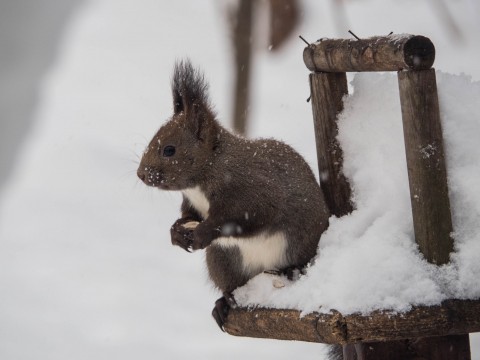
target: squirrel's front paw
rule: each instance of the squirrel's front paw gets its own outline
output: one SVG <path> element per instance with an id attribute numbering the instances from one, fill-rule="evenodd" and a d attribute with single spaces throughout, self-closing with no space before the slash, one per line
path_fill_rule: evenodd
<path id="1" fill-rule="evenodd" d="M 197 250 L 204 249 L 210 245 L 214 239 L 218 238 L 220 231 L 217 227 L 214 227 L 209 219 L 203 221 L 196 226 L 193 232 L 192 237 L 191 250 Z"/>
<path id="2" fill-rule="evenodd" d="M 203 241 L 202 237 L 197 235 L 198 234 L 193 233 L 192 236 L 192 240 L 191 248 L 194 250 L 200 250 L 205 248 L 210 244 L 204 241 Z"/>
<path id="3" fill-rule="evenodd" d="M 193 234 L 194 230 L 199 223 L 199 222 L 187 218 L 183 218 L 177 220 L 172 226 L 170 230 L 171 236 L 171 240 L 172 244 L 180 247 L 189 252 L 194 248 L 193 246 L 194 238 Z"/>
<path id="4" fill-rule="evenodd" d="M 206 229 L 202 227 L 196 229 L 193 233 L 193 242 L 191 246 L 193 250 L 197 250 L 204 249 L 211 244 L 212 240 L 211 241 L 212 238 Z"/>

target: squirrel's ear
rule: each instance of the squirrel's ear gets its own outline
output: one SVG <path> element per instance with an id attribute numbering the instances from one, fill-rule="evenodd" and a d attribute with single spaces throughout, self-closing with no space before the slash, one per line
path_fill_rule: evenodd
<path id="1" fill-rule="evenodd" d="M 208 111 L 202 103 L 193 102 L 187 106 L 186 111 L 186 117 L 189 130 L 193 133 L 196 138 L 201 141 L 207 141 L 209 136 L 211 126 L 210 121 L 211 123 L 210 115 Z"/>

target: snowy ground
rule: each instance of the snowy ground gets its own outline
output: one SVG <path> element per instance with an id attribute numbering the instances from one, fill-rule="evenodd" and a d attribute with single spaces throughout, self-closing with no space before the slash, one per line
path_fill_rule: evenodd
<path id="1" fill-rule="evenodd" d="M 180 195 L 147 188 L 135 178 L 137 158 L 153 133 L 171 113 L 169 80 L 174 59 L 188 56 L 204 70 L 211 84 L 211 97 L 223 122 L 227 125 L 230 114 L 230 51 L 220 2 L 179 1 L 164 3 L 156 1 L 100 0 L 87 2 L 76 14 L 65 31 L 60 53 L 45 80 L 35 114 L 33 128 L 17 153 L 16 166 L 2 190 L 0 205 L 0 359 L 157 359 L 180 359 L 259 358 L 266 359 L 321 359 L 322 345 L 235 338 L 219 332 L 210 316 L 211 307 L 218 295 L 207 281 L 202 253 L 189 254 L 170 245 L 168 229 L 178 214 Z M 360 36 L 408 32 L 428 35 L 437 47 L 436 68 L 449 73 L 466 73 L 480 81 L 478 26 L 475 21 L 480 7 L 473 1 L 457 1 L 451 10 L 462 27 L 463 41 L 453 40 L 439 18 L 432 15 L 434 2 L 365 0 L 347 3 L 349 25 Z M 259 50 L 254 71 L 255 87 L 251 110 L 253 121 L 251 135 L 280 138 L 297 148 L 312 165 L 316 164 L 310 105 L 304 101 L 308 96 L 307 72 L 300 57 L 304 43 L 293 40 L 277 57 Z M 305 20 L 298 32 L 308 39 L 336 36 L 327 3 L 305 2 Z M 374 108 L 358 109 L 358 116 L 369 121 L 368 114 L 378 110 L 388 116 L 397 110 L 390 107 L 395 96 L 392 78 L 366 75 L 355 79 L 354 89 L 368 84 L 393 90 L 385 99 L 385 111 Z M 345 304 L 341 288 L 331 285 L 347 279 L 349 274 L 338 273 L 325 280 L 323 298 L 330 305 L 352 310 L 357 306 L 367 309 L 368 304 Z M 454 92 L 443 92 L 445 100 L 467 89 L 478 95 L 478 83 L 471 84 L 465 79 L 440 75 L 438 83 L 457 87 Z M 384 208 L 380 208 L 358 220 L 358 231 L 365 241 L 371 241 L 377 255 L 384 251 L 365 230 Z M 466 165 L 473 163 L 477 154 L 468 154 L 469 142 L 458 152 L 451 152 L 452 159 Z M 473 95 L 464 106 L 455 108 L 451 116 L 467 118 L 476 112 Z M 367 183 L 355 158 L 346 156 L 347 174 Z M 451 120 L 451 132 L 477 132 L 480 120 L 477 116 L 463 127 Z M 410 256 L 416 251 L 402 232 L 395 243 Z M 478 169 L 473 169 L 464 177 L 474 190 L 478 181 Z M 335 249 L 334 235 L 330 233 L 322 243 L 322 249 Z M 355 104 L 343 118 L 344 125 L 354 120 L 357 108 Z M 428 271 L 420 260 L 409 257 L 415 264 L 423 277 Z M 435 302 L 441 295 L 433 286 L 427 301 Z M 478 340 L 473 336 L 473 359 L 479 359 Z M 388 212 L 377 224 L 378 230 L 394 215 Z M 472 199 L 457 198 L 453 201 L 480 203 L 477 193 Z M 398 148 L 398 142 L 389 140 L 386 153 Z M 393 306 L 413 295 L 391 299 Z M 344 131 L 342 141 L 356 143 Z M 425 278 L 435 285 L 437 279 L 434 273 Z M 405 201 L 405 188 L 395 198 Z M 327 263 L 330 259 L 326 250 L 322 255 Z M 474 214 L 466 222 L 478 222 Z M 465 261 L 475 265 L 475 256 Z M 348 252 L 341 261 L 350 262 Z M 381 128 L 380 134 L 394 130 Z M 362 201 L 362 193 L 358 192 L 357 201 Z M 373 259 L 372 266 L 383 266 Z M 465 219 L 456 217 L 456 225 Z"/>

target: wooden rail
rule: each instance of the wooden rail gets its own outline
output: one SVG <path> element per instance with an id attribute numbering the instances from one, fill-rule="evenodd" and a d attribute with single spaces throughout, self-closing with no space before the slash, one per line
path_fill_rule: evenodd
<path id="1" fill-rule="evenodd" d="M 437 306 L 415 306 L 410 311 L 403 313 L 396 313 L 378 310 L 366 315 L 357 314 L 345 315 L 335 312 L 328 314 L 312 313 L 302 317 L 300 311 L 294 310 L 265 309 L 261 308 L 252 310 L 239 308 L 230 310 L 225 327 L 226 332 L 231 335 L 284 340 L 292 340 L 333 344 L 343 344 L 365 342 L 381 342 L 437 336 L 458 335 L 480 331 L 480 300 L 448 300 Z"/>
<path id="2" fill-rule="evenodd" d="M 351 39 L 321 39 L 304 49 L 303 58 L 308 69 L 314 72 L 347 72 L 380 71 L 417 70 L 429 69 L 433 65 L 435 57 L 435 49 L 433 43 L 425 36 L 405 35 L 391 35 L 383 37 L 373 37 L 359 40 Z"/>

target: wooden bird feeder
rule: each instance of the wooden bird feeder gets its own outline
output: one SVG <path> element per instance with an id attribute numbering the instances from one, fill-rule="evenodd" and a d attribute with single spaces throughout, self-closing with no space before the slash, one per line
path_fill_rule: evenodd
<path id="1" fill-rule="evenodd" d="M 337 116 L 343 109 L 343 97 L 348 93 L 346 72 L 377 71 L 397 71 L 398 78 L 415 238 L 420 250 L 427 261 L 437 265 L 447 264 L 453 248 L 452 226 L 443 141 L 439 110 L 435 71 L 432 67 L 435 56 L 435 47 L 427 37 L 410 35 L 390 35 L 365 39 L 322 39 L 306 47 L 303 53 L 304 63 L 311 72 L 309 76 L 318 161 L 320 174 L 327 172 L 329 176 L 321 179 L 321 186 L 331 213 L 340 216 L 350 213 L 353 208 L 350 200 L 351 188 L 342 171 L 342 151 L 337 141 Z M 313 313 L 300 318 L 300 311 L 258 308 L 253 310 L 242 308 L 231 309 L 225 324 L 225 331 L 232 335 L 285 340 L 293 340 L 343 345 L 344 360 L 398 360 L 403 359 L 470 360 L 469 333 L 480 331 L 480 301 L 451 299 L 437 306 L 415 306 L 409 312 L 398 314 L 380 309 L 367 315 L 355 314 L 346 315 L 333 311 L 328 314 Z M 426 157 L 421 150 L 433 146 L 437 149 Z"/>

